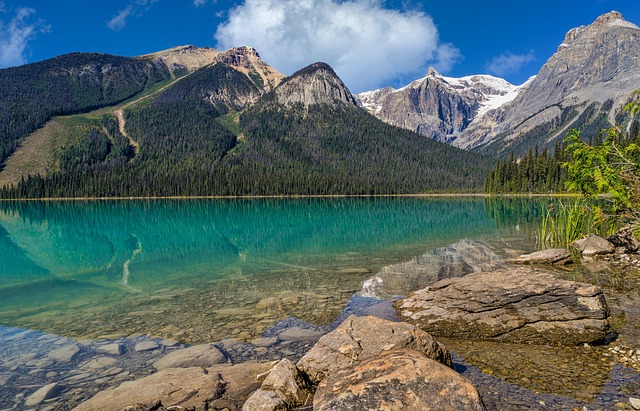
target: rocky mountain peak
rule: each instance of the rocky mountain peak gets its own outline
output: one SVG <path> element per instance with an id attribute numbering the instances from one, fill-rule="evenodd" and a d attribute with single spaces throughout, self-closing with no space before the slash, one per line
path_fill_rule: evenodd
<path id="1" fill-rule="evenodd" d="M 328 64 L 322 62 L 318 62 L 305 67 L 284 80 L 279 87 L 275 90 L 278 101 L 283 104 L 290 104 L 301 103 L 307 106 L 315 104 L 331 104 L 344 103 L 354 105 L 358 105 L 355 98 L 334 71 Z"/>
<path id="2" fill-rule="evenodd" d="M 166 65 L 169 70 L 173 73 L 180 70 L 194 71 L 200 68 L 213 63 L 220 52 L 210 47 L 198 47 L 191 45 L 184 45 L 146 55 L 139 57 L 151 59 L 155 61 L 160 61 Z"/>
<path id="3" fill-rule="evenodd" d="M 592 24 L 571 29 L 555 54 L 550 57 L 527 87 L 510 103 L 493 112 L 471 125 L 456 143 L 459 147 L 472 148 L 483 145 L 518 151 L 535 144 L 549 144 L 563 137 L 570 129 L 592 125 L 595 130 L 615 121 L 616 112 L 640 83 L 640 30 L 635 24 L 625 21 L 620 13 L 613 11 L 596 18 Z"/>
<path id="4" fill-rule="evenodd" d="M 221 53 L 216 57 L 215 62 L 222 62 L 247 75 L 255 82 L 262 83 L 257 85 L 267 91 L 272 89 L 278 85 L 285 76 L 264 62 L 255 48 L 249 46 L 233 47 Z"/>
<path id="5" fill-rule="evenodd" d="M 611 11 L 611 12 L 603 14 L 596 19 L 592 25 L 598 27 L 600 27 L 608 24 L 617 20 L 624 20 L 622 14 L 616 11 Z"/>

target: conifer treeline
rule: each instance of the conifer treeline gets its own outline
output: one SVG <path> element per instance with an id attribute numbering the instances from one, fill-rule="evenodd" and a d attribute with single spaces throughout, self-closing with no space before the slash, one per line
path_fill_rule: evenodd
<path id="1" fill-rule="evenodd" d="M 528 153 L 521 157 L 517 158 L 512 154 L 505 161 L 498 161 L 495 168 L 488 176 L 485 181 L 485 192 L 493 194 L 512 193 L 557 193 L 565 191 L 565 182 L 567 178 L 567 172 L 561 165 L 567 160 L 565 152 L 566 144 L 557 142 L 552 153 L 545 147 L 540 151 L 537 146 L 529 149 Z"/>

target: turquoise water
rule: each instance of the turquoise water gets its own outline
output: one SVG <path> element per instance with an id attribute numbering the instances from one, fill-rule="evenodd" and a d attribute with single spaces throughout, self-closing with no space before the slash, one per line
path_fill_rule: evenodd
<path id="1" fill-rule="evenodd" d="M 527 251 L 534 246 L 530 227 L 543 200 L 505 199 L 455 198 L 220 199 L 133 201 L 0 202 L 0 324 L 82 338 L 147 334 L 194 342 L 230 337 L 248 339 L 258 336 L 269 324 L 291 315 L 313 323 L 332 322 L 351 296 L 362 288 L 362 283 L 389 265 L 402 263 L 421 253 L 465 239 L 484 241 L 499 250 L 506 247 Z"/>

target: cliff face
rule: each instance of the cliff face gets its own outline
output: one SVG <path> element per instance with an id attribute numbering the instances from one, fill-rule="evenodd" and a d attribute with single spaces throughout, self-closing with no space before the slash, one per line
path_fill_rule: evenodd
<path id="1" fill-rule="evenodd" d="M 251 47 L 244 46 L 242 47 L 235 47 L 223 52 L 216 56 L 215 61 L 224 63 L 243 73 L 249 77 L 257 86 L 265 91 L 269 91 L 278 86 L 285 77 L 284 75 L 268 65 L 261 59 L 257 51 Z"/>
<path id="2" fill-rule="evenodd" d="M 625 21 L 620 13 L 614 11 L 598 17 L 592 24 L 575 28 L 569 31 L 553 56 L 549 58 L 537 75 L 521 86 L 514 86 L 501 79 L 482 75 L 459 78 L 444 77 L 431 68 L 426 76 L 397 91 L 390 87 L 359 94 L 358 98 L 368 111 L 385 122 L 412 130 L 431 138 L 463 148 L 494 154 L 513 151 L 517 154 L 525 152 L 532 146 L 552 145 L 556 140 L 563 138 L 571 128 L 581 128 L 586 135 L 594 134 L 620 120 L 620 106 L 628 100 L 632 92 L 640 87 L 640 28 L 632 23 Z"/>
<path id="3" fill-rule="evenodd" d="M 481 75 L 458 78 L 444 77 L 431 68 L 426 76 L 397 91 L 390 87 L 369 92 L 361 93 L 357 96 L 363 105 L 369 112 L 387 123 L 412 130 L 439 141 L 453 143 L 475 118 L 483 114 L 497 103 L 512 99 L 516 95 L 518 88 L 503 80 L 491 76 Z"/>
<path id="4" fill-rule="evenodd" d="M 548 144 L 564 136 L 569 129 L 577 127 L 596 132 L 598 128 L 613 123 L 620 105 L 628 100 L 631 93 L 640 86 L 640 27 L 624 20 L 619 12 L 611 12 L 597 18 L 591 25 L 578 27 L 569 31 L 553 56 L 549 59 L 530 83 L 513 101 L 490 112 L 470 125 L 454 144 L 462 148 L 481 149 L 489 152 L 520 151 L 525 145 Z"/>
<path id="5" fill-rule="evenodd" d="M 286 78 L 275 90 L 275 94 L 279 103 L 286 105 L 301 103 L 305 106 L 317 104 L 327 104 L 334 105 L 338 103 L 344 103 L 352 105 L 357 105 L 356 99 L 336 74 L 331 67 L 324 63 L 319 62 L 311 65 L 295 73 L 290 77 Z"/>

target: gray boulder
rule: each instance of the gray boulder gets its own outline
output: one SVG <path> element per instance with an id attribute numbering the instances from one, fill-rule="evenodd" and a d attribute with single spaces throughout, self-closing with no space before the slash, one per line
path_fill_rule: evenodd
<path id="1" fill-rule="evenodd" d="M 376 357 L 364 360 L 352 367 L 333 372 L 319 384 L 313 403 L 313 410 L 320 411 L 363 410 L 390 410 L 459 411 L 466 410 L 473 411 L 486 409 L 477 391 L 469 381 L 451 369 L 417 351 L 404 349 L 386 352 Z"/>
<path id="2" fill-rule="evenodd" d="M 297 367 L 308 375 L 313 383 L 317 383 L 325 377 L 340 369 L 350 367 L 358 361 L 377 356 L 384 351 L 403 348 L 413 349 L 421 352 L 429 357 L 451 367 L 451 356 L 445 346 L 435 340 L 432 336 L 413 325 L 406 323 L 389 321 L 374 317 L 363 317 L 349 316 L 337 329 L 323 336 L 309 352 L 298 361 Z"/>
<path id="3" fill-rule="evenodd" d="M 615 246 L 605 239 L 599 236 L 595 235 L 591 235 L 586 238 L 574 241 L 571 246 L 578 250 L 583 256 L 591 257 L 597 255 L 612 254 L 615 250 Z"/>
<path id="4" fill-rule="evenodd" d="M 552 273 L 527 267 L 516 267 L 487 273 L 479 273 L 460 278 L 443 280 L 394 303 L 401 318 L 436 336 L 459 338 L 477 338 L 519 343 L 577 345 L 603 339 L 610 332 L 609 310 L 601 289 L 597 286 L 557 279 Z"/>
<path id="5" fill-rule="evenodd" d="M 563 248 L 556 248 L 554 249 L 549 249 L 536 252 L 529 254 L 519 256 L 508 260 L 509 263 L 518 264 L 552 264 L 561 265 L 573 263 L 573 259 L 571 253 L 567 250 Z"/>

